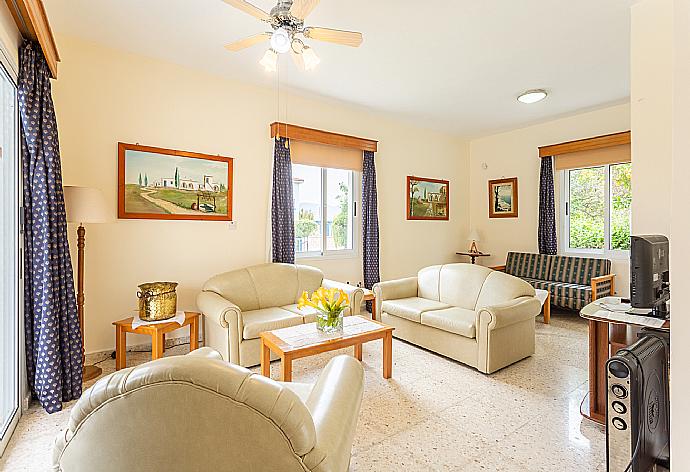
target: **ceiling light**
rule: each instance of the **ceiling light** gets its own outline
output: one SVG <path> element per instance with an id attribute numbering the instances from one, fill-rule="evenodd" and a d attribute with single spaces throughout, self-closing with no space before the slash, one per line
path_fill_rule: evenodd
<path id="1" fill-rule="evenodd" d="M 290 50 L 291 44 L 291 39 L 289 33 L 283 28 L 279 28 L 275 30 L 271 37 L 271 41 L 270 41 L 272 49 L 278 53 L 284 53 Z"/>
<path id="2" fill-rule="evenodd" d="M 302 55 L 304 62 L 305 68 L 307 71 L 315 69 L 320 62 L 320 58 L 316 54 L 312 48 L 305 45 L 303 50 Z"/>
<path id="3" fill-rule="evenodd" d="M 275 72 L 277 69 L 278 56 L 276 52 L 272 49 L 268 49 L 263 57 L 259 62 L 263 66 L 267 72 Z"/>
<path id="4" fill-rule="evenodd" d="M 538 102 L 546 98 L 548 93 L 542 89 L 535 89 L 533 90 L 529 90 L 521 94 L 517 98 L 517 100 L 523 103 L 530 104 Z"/>

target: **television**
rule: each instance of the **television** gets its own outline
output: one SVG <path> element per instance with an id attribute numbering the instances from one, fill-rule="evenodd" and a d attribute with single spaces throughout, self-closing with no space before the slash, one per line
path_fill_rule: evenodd
<path id="1" fill-rule="evenodd" d="M 632 307 L 639 309 L 651 309 L 651 317 L 666 318 L 669 313 L 667 303 L 670 298 L 669 269 L 669 239 L 662 235 L 642 235 L 640 236 L 631 236 L 630 263 L 630 298 Z"/>

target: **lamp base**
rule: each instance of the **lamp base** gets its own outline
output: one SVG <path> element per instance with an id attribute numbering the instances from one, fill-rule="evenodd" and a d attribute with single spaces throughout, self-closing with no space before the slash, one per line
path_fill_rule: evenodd
<path id="1" fill-rule="evenodd" d="M 83 368 L 83 383 L 94 379 L 100 376 L 103 372 L 101 368 L 97 366 L 93 365 L 85 365 Z"/>

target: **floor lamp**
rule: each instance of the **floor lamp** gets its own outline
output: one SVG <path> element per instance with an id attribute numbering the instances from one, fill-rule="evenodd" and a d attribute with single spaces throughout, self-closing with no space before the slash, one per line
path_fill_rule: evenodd
<path id="1" fill-rule="evenodd" d="M 64 193 L 67 222 L 72 223 L 78 223 L 77 236 L 78 258 L 77 269 L 77 305 L 81 330 L 82 344 L 83 379 L 84 383 L 97 377 L 103 372 L 100 367 L 93 365 L 85 365 L 84 336 L 84 263 L 85 231 L 84 224 L 95 223 L 104 223 L 110 220 L 104 197 L 100 190 L 86 187 L 64 186 Z"/>

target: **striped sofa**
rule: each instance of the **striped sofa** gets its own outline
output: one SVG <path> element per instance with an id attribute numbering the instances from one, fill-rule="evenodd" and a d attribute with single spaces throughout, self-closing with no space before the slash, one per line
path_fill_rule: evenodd
<path id="1" fill-rule="evenodd" d="M 509 252 L 507 256 L 506 265 L 493 268 L 524 279 L 536 288 L 548 291 L 550 295 L 550 304 L 564 308 L 579 310 L 595 299 L 614 294 L 615 274 L 611 274 L 611 261 L 607 259 L 513 252 Z"/>

